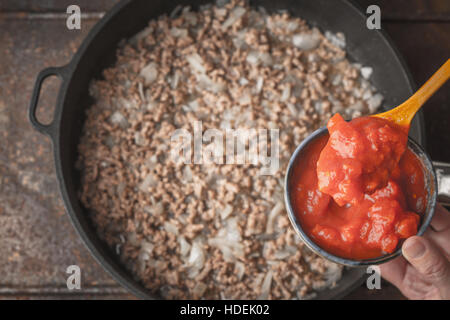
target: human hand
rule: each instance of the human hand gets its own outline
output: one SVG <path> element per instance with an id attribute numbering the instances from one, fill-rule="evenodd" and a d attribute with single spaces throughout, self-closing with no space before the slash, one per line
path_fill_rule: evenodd
<path id="1" fill-rule="evenodd" d="M 415 236 L 409 238 L 403 243 L 402 248 L 403 256 L 397 258 L 380 266 L 381 276 L 393 284 L 409 299 L 450 299 L 450 213 L 440 205 L 438 204 L 433 218 L 431 222 L 431 228 L 428 228 L 423 237 Z"/>

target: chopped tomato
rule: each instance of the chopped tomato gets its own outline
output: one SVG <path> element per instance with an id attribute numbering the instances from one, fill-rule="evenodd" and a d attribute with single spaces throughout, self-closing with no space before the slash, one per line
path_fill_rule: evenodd
<path id="1" fill-rule="evenodd" d="M 398 238 L 396 235 L 392 234 L 388 234 L 382 239 L 381 244 L 381 248 L 383 251 L 384 252 L 389 253 L 393 252 L 396 248 L 398 243 Z"/>
<path id="2" fill-rule="evenodd" d="M 355 119 L 347 123 L 340 115 L 336 114 L 330 120 L 328 126 L 330 136 L 327 144 L 322 150 L 317 164 L 318 184 L 319 190 L 330 195 L 340 206 L 347 203 L 356 204 L 363 198 L 365 193 L 372 193 L 377 189 L 386 185 L 391 174 L 397 165 L 406 148 L 407 137 L 403 130 L 385 120 L 377 118 L 365 117 Z"/>
<path id="3" fill-rule="evenodd" d="M 403 238 L 407 238 L 416 234 L 417 232 L 417 227 L 420 220 L 420 218 L 416 213 L 410 212 L 406 212 L 403 216 L 397 223 L 395 228 L 398 235 Z"/>

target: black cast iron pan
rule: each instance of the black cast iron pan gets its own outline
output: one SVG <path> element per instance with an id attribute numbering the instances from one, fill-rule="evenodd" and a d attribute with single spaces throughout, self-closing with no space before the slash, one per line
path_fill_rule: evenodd
<path id="1" fill-rule="evenodd" d="M 92 103 L 88 93 L 89 82 L 94 78 L 100 78 L 102 69 L 113 64 L 116 48 L 120 40 L 130 37 L 145 27 L 149 20 L 165 13 L 169 14 L 177 5 L 189 5 L 195 9 L 200 5 L 210 2 L 206 0 L 134 0 L 124 0 L 118 4 L 102 18 L 91 31 L 69 64 L 65 66 L 48 68 L 40 72 L 37 78 L 30 106 L 29 115 L 32 125 L 39 131 L 49 136 L 52 140 L 57 177 L 65 206 L 73 224 L 91 253 L 103 267 L 122 285 L 138 297 L 147 299 L 158 298 L 152 295 L 126 271 L 115 256 L 98 237 L 88 218 L 87 214 L 77 197 L 77 191 L 80 186 L 80 176 L 75 167 L 78 145 L 84 118 L 85 111 Z M 283 9 L 308 21 L 310 25 L 316 26 L 323 31 L 342 32 L 346 35 L 348 56 L 353 60 L 373 68 L 372 82 L 385 97 L 384 107 L 397 106 L 413 93 L 414 86 L 410 74 L 394 46 L 383 31 L 366 29 L 366 15 L 351 2 L 343 0 L 255 0 L 250 3 L 255 6 L 263 6 L 269 12 Z M 53 121 L 48 125 L 41 124 L 36 117 L 36 108 L 42 83 L 48 76 L 57 76 L 62 79 Z M 365 269 L 348 269 L 335 288 L 318 293 L 317 299 L 334 299 L 342 297 L 361 283 Z M 420 111 L 412 123 L 410 134 L 419 143 L 424 144 L 423 118 Z"/>

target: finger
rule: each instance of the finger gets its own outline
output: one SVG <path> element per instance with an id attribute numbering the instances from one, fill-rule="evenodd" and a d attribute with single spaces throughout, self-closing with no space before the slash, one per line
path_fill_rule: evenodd
<path id="1" fill-rule="evenodd" d="M 429 282 L 439 289 L 442 299 L 450 298 L 450 264 L 449 262 L 442 252 L 439 251 L 432 242 L 424 238 L 416 236 L 414 236 L 407 239 L 402 246 L 402 251 L 404 256 L 415 269 L 420 273 L 424 280 Z"/>
<path id="2" fill-rule="evenodd" d="M 438 203 L 437 203 L 434 215 L 432 220 L 430 223 L 433 229 L 438 232 L 448 229 L 450 229 L 450 214 L 443 206 Z"/>
<path id="3" fill-rule="evenodd" d="M 381 276 L 399 289 L 406 298 L 411 299 L 423 299 L 428 296 L 430 297 L 439 296 L 439 293 L 435 287 L 431 284 L 426 283 L 415 268 L 407 262 L 405 258 L 401 256 L 386 263 L 380 265 Z M 437 293 L 433 296 L 433 291 Z"/>
<path id="4" fill-rule="evenodd" d="M 380 265 L 380 272 L 382 277 L 397 287 L 401 289 L 403 279 L 406 269 L 407 263 L 405 259 L 401 256 Z"/>
<path id="5" fill-rule="evenodd" d="M 450 256 L 450 229 L 445 230 L 440 232 L 433 231 L 432 229 L 429 229 L 425 232 L 424 237 L 431 240 L 436 246 L 442 249 L 447 256 L 448 259 Z"/>

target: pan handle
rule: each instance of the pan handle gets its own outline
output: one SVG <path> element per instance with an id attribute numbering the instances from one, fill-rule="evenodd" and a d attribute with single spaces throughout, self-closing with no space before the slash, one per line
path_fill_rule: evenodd
<path id="1" fill-rule="evenodd" d="M 30 104 L 29 111 L 29 119 L 34 128 L 40 132 L 49 136 L 51 136 L 53 131 L 54 131 L 55 117 L 53 119 L 51 123 L 46 125 L 39 122 L 36 116 L 36 111 L 40 95 L 42 84 L 45 80 L 47 78 L 51 76 L 57 76 L 63 81 L 65 80 L 67 72 L 67 66 L 63 66 L 61 67 L 50 67 L 43 70 L 38 74 L 33 91 Z M 54 112 L 55 116 L 58 113 Z"/>
<path id="2" fill-rule="evenodd" d="M 450 164 L 448 163 L 439 162 L 433 161 L 433 165 L 435 170 L 438 186 L 438 199 L 440 203 L 446 206 L 450 206 Z"/>

